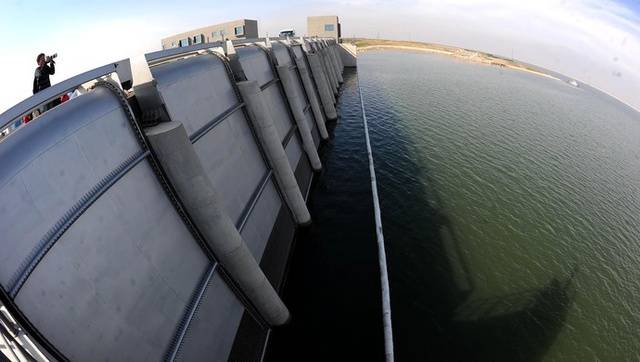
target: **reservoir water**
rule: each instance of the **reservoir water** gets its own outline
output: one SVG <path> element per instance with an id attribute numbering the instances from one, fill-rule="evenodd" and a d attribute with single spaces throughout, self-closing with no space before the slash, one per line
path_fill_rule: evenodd
<path id="1" fill-rule="evenodd" d="M 374 51 L 359 54 L 358 73 L 346 73 L 339 107 L 341 118 L 323 152 L 324 169 L 312 191 L 313 226 L 298 237 L 285 297 L 293 316 L 291 325 L 274 333 L 269 355 L 274 360 L 306 357 L 311 360 L 381 360 L 382 340 L 379 284 L 368 174 L 355 77 L 359 77 L 365 102 L 380 192 L 391 291 L 396 361 L 451 360 L 533 361 L 542 360 L 638 360 L 640 350 L 640 114 L 605 95 L 587 87 L 576 88 L 564 82 L 520 71 L 471 63 L 436 54 L 406 52 Z"/>

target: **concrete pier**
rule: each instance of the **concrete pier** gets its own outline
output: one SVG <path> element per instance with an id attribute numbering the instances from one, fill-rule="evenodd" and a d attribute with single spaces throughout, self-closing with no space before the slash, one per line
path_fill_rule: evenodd
<path id="1" fill-rule="evenodd" d="M 335 46 L 331 44 L 332 45 L 328 45 L 327 50 L 333 65 L 337 79 L 338 83 L 341 84 L 343 83 L 342 70 L 339 64 L 338 59 L 335 52 Z"/>
<path id="2" fill-rule="evenodd" d="M 295 78 L 292 70 L 289 65 L 281 65 L 276 68 L 281 81 L 293 115 L 303 142 L 303 147 L 308 157 L 313 170 L 317 172 L 322 169 L 322 167 L 320 159 L 312 137 L 311 131 L 304 114 L 304 108 L 302 99 L 298 96 L 294 86 Z"/>
<path id="3" fill-rule="evenodd" d="M 327 140 L 329 137 L 325 122 L 325 118 L 322 112 L 316 92 L 312 82 L 310 73 L 303 58 L 295 57 L 295 62 L 301 77 L 302 82 L 306 93 L 307 93 L 309 101 L 318 129 L 320 135 L 323 140 Z"/>
<path id="4" fill-rule="evenodd" d="M 336 74 L 335 75 L 335 70 L 332 65 L 332 63 L 329 57 L 328 51 L 325 49 L 321 49 L 319 53 L 320 55 L 331 85 L 332 91 L 334 95 L 334 99 L 335 101 L 338 93 L 339 86 Z"/>
<path id="5" fill-rule="evenodd" d="M 238 88 L 246 104 L 248 113 L 263 147 L 268 158 L 277 180 L 282 190 L 284 198 L 292 213 L 297 224 L 302 225 L 306 225 L 311 223 L 311 217 L 306 205 L 304 198 L 298 185 L 293 171 L 288 161 L 287 156 L 280 140 L 276 129 L 257 81 L 242 81 L 237 83 Z"/>
<path id="6" fill-rule="evenodd" d="M 307 56 L 318 90 L 325 113 L 328 120 L 333 120 L 337 119 L 337 114 L 333 98 L 333 93 L 326 77 L 322 66 L 320 56 L 314 53 L 308 53 Z"/>
<path id="7" fill-rule="evenodd" d="M 208 177 L 182 124 L 178 122 L 166 122 L 148 129 L 145 133 L 161 164 L 188 212 L 205 238 L 207 243 L 220 263 L 266 321 L 271 325 L 277 326 L 286 323 L 290 317 L 289 311 L 266 278 L 232 221 L 225 212 L 221 202 L 221 198 Z"/>
<path id="8" fill-rule="evenodd" d="M 344 67 L 353 67 L 353 68 L 357 67 L 357 48 L 354 44 L 346 43 L 341 43 L 338 48 L 338 52 L 340 56 L 340 59 Z"/>

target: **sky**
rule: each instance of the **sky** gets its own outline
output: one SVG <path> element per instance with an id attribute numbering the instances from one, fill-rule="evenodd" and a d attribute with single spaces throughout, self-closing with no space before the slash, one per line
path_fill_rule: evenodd
<path id="1" fill-rule="evenodd" d="M 514 58 L 555 71 L 589 84 L 640 110 L 640 0 L 534 0 L 459 0 L 441 1 L 419 0 L 337 0 L 307 1 L 277 0 L 265 1 L 143 0 L 136 1 L 106 0 L 96 2 L 72 0 L 58 1 L 35 1 L 3 0 L 0 15 L 0 77 L 5 85 L 0 88 L 0 113 L 30 96 L 37 53 L 58 53 L 56 72 L 51 78 L 53 84 L 106 63 L 160 49 L 160 39 L 173 34 L 208 25 L 240 18 L 257 19 L 260 35 L 276 35 L 281 29 L 293 27 L 300 36 L 306 34 L 306 17 L 312 15 L 339 15 L 344 37 L 361 37 L 432 42 L 479 50 Z"/>

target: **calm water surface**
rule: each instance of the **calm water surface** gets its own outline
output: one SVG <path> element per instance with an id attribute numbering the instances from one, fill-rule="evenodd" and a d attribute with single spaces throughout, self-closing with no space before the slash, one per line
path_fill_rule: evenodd
<path id="1" fill-rule="evenodd" d="M 562 82 L 527 73 L 459 61 L 437 54 L 383 51 L 360 54 L 358 70 L 368 116 L 380 193 L 390 276 L 396 356 L 397 361 L 448 360 L 638 360 L 640 353 L 640 115 L 594 90 L 575 88 Z M 307 322 L 288 327 L 288 337 L 294 335 L 298 344 L 330 351 L 336 339 L 335 360 L 356 356 L 368 348 L 378 354 L 382 336 L 370 330 L 380 328 L 375 241 L 371 221 L 371 203 L 363 193 L 369 189 L 365 155 L 354 155 L 362 150 L 354 74 L 347 76 L 340 103 L 344 114 L 325 153 L 325 172 L 318 183 L 334 189 L 315 187 L 312 205 L 315 224 L 303 252 L 296 251 L 286 297 L 295 317 Z M 305 355 L 327 360 L 325 353 Z M 302 235 L 297 246 L 307 241 Z"/>

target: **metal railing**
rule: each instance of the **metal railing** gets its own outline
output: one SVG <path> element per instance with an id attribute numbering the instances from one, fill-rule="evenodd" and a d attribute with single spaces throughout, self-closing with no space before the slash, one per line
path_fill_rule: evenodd
<path id="1" fill-rule="evenodd" d="M 116 73 L 123 89 L 129 89 L 132 84 L 132 79 L 129 59 L 123 59 L 85 72 L 65 80 L 41 91 L 35 94 L 10 108 L 0 115 L 0 133 L 4 134 L 4 139 L 17 129 L 9 130 L 15 123 L 19 121 L 21 126 L 23 123 L 22 118 L 30 114 L 44 105 L 67 93 L 75 90 L 82 85 L 111 74 Z"/>

